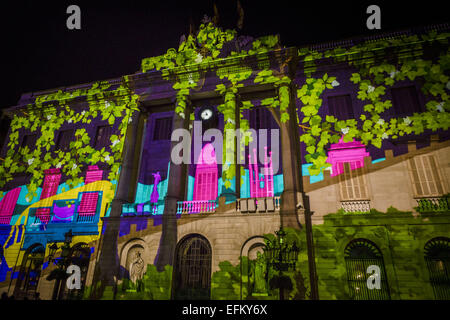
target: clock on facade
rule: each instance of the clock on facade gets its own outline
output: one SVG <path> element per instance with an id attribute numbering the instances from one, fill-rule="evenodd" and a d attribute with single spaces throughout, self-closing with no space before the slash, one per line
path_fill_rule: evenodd
<path id="1" fill-rule="evenodd" d="M 213 115 L 213 110 L 210 108 L 206 108 L 201 111 L 200 116 L 202 120 L 209 120 Z"/>

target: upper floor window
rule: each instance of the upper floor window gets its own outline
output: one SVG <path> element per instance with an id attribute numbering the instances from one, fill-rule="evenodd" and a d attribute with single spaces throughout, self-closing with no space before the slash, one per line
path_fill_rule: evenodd
<path id="1" fill-rule="evenodd" d="M 37 139 L 37 134 L 28 134 L 30 135 L 25 135 L 22 141 L 22 144 L 21 146 L 23 149 L 26 145 L 30 150 L 33 149 L 36 143 Z"/>
<path id="2" fill-rule="evenodd" d="M 392 98 L 392 102 L 394 110 L 397 115 L 402 115 L 411 114 L 415 112 L 421 112 L 422 110 L 420 105 L 417 91 L 415 86 L 406 86 L 408 87 L 403 87 L 391 89 Z"/>
<path id="3" fill-rule="evenodd" d="M 359 166 L 356 160 L 352 162 L 338 163 L 338 165 L 343 167 L 341 168 L 343 173 L 339 175 L 341 195 L 341 200 L 368 200 L 368 193 L 366 181 L 365 177 L 363 174 L 363 169 L 360 164 Z"/>
<path id="4" fill-rule="evenodd" d="M 66 130 L 60 131 L 58 138 L 57 145 L 57 149 L 66 152 L 68 151 L 70 147 L 70 142 L 72 141 L 74 134 L 74 130 L 72 129 L 68 129 L 70 130 Z"/>
<path id="5" fill-rule="evenodd" d="M 154 130 L 153 135 L 153 140 L 169 140 L 171 139 L 172 127 L 172 117 L 167 117 L 163 118 L 159 118 L 155 120 Z"/>
<path id="6" fill-rule="evenodd" d="M 101 126 L 97 127 L 95 146 L 96 148 L 100 148 L 108 146 L 111 142 L 110 137 L 112 133 L 112 126 L 108 125 L 106 126 Z"/>
<path id="7" fill-rule="evenodd" d="M 345 120 L 354 118 L 354 115 L 351 102 L 351 98 L 350 95 L 340 95 L 338 96 L 334 96 L 328 97 L 328 101 L 329 113 L 340 120 Z"/>
<path id="8" fill-rule="evenodd" d="M 353 162 L 346 162 L 338 164 L 339 166 L 343 166 L 342 170 L 343 172 L 339 177 L 340 182 L 341 196 L 341 200 L 368 200 L 368 194 L 366 180 L 363 174 L 361 166 L 357 165 L 356 161 Z"/>
<path id="9" fill-rule="evenodd" d="M 270 129 L 271 127 L 271 122 L 272 116 L 269 110 L 264 107 L 259 107 L 251 111 L 250 116 L 250 127 L 256 130 L 263 129 Z"/>
<path id="10" fill-rule="evenodd" d="M 414 188 L 414 192 L 416 197 L 430 196 L 438 196 L 444 194 L 443 185 L 442 181 L 434 155 L 419 155 L 410 160 L 409 162 L 411 177 Z"/>

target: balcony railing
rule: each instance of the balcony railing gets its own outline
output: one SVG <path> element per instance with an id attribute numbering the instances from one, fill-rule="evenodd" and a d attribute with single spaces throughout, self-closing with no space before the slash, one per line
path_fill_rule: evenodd
<path id="1" fill-rule="evenodd" d="M 245 198 L 237 199 L 236 204 L 236 210 L 243 213 L 262 212 L 274 212 L 280 210 L 281 201 L 279 196 L 274 197 L 250 198 Z"/>
<path id="2" fill-rule="evenodd" d="M 177 214 L 181 214 L 202 213 L 210 213 L 215 212 L 217 205 L 215 200 L 201 200 L 197 201 L 183 201 L 177 202 Z"/>
<path id="3" fill-rule="evenodd" d="M 370 200 L 350 200 L 348 201 L 341 201 L 341 207 L 346 213 L 361 212 L 370 212 Z"/>
<path id="4" fill-rule="evenodd" d="M 164 207 L 162 206 L 161 206 L 156 203 L 151 203 L 149 200 L 148 202 L 136 204 L 124 204 L 123 207 L 122 216 L 148 216 L 161 214 L 163 213 L 160 207 Z"/>
<path id="5" fill-rule="evenodd" d="M 63 220 L 55 217 L 54 213 L 52 212 L 45 216 L 36 215 L 36 210 L 30 210 L 28 218 L 27 225 L 30 227 L 41 225 L 46 225 L 74 223 L 85 223 L 83 224 L 92 223 L 97 223 L 99 219 L 99 212 L 87 213 L 83 213 L 83 214 L 75 212 L 70 218 Z"/>
<path id="6" fill-rule="evenodd" d="M 78 215 L 76 221 L 78 223 L 95 223 L 96 214 L 88 214 L 90 215 L 84 214 L 86 215 Z"/>
<path id="7" fill-rule="evenodd" d="M 418 205 L 415 209 L 419 212 L 446 212 L 450 211 L 449 200 L 450 197 L 447 194 L 446 196 L 438 197 L 416 198 L 415 201 L 416 199 Z"/>
<path id="8" fill-rule="evenodd" d="M 11 216 L 7 215 L 9 216 L 0 216 L 0 224 L 4 225 L 8 225 L 10 224 Z"/>

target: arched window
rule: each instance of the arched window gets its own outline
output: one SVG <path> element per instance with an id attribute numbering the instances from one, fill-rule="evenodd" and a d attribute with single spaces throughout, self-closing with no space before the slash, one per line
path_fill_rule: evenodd
<path id="1" fill-rule="evenodd" d="M 177 246 L 174 273 L 174 280 L 173 295 L 174 299 L 210 299 L 211 267 L 211 247 L 207 239 L 200 235 L 196 234 L 194 235 L 190 235 L 182 239 Z"/>
<path id="2" fill-rule="evenodd" d="M 44 258 L 45 248 L 40 244 L 35 244 L 28 249 L 24 256 L 21 270 L 18 282 L 18 287 L 21 291 L 14 294 L 17 296 L 22 296 L 20 295 L 28 296 L 28 298 L 34 298 L 34 294 L 36 293 L 41 273 L 42 266 Z"/>
<path id="3" fill-rule="evenodd" d="M 81 273 L 80 278 L 81 289 L 74 289 L 68 290 L 64 280 L 64 297 L 61 299 L 66 299 L 73 300 L 82 299 L 90 260 L 90 254 L 91 254 L 89 245 L 85 243 L 78 243 L 72 247 L 70 258 L 70 264 L 77 265 L 80 269 Z"/>
<path id="4" fill-rule="evenodd" d="M 347 279 L 351 297 L 356 300 L 381 300 L 390 299 L 390 295 L 389 290 L 382 254 L 381 252 L 373 242 L 365 239 L 355 239 L 348 244 L 344 252 L 347 274 Z M 380 274 L 376 274 L 370 269 L 373 268 L 380 271 Z M 374 288 L 369 288 L 368 282 L 376 284 Z M 377 282 L 380 285 L 377 287 Z"/>
<path id="5" fill-rule="evenodd" d="M 430 280 L 434 293 L 436 299 L 449 300 L 450 298 L 450 238 L 438 237 L 427 242 L 424 248 L 425 254 L 425 259 L 430 276 Z"/>

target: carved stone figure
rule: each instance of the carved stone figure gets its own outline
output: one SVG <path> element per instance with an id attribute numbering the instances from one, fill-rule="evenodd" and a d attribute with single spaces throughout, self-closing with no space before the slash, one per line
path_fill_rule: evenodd
<path id="1" fill-rule="evenodd" d="M 267 293 L 267 282 L 266 275 L 267 269 L 265 260 L 263 255 L 259 252 L 257 254 L 257 258 L 255 261 L 254 282 L 254 287 L 253 294 L 263 294 Z"/>
<path id="2" fill-rule="evenodd" d="M 133 260 L 130 264 L 130 269 L 129 267 L 130 273 L 130 280 L 134 283 L 135 283 L 142 278 L 143 274 L 144 266 L 144 261 L 141 256 L 141 252 L 137 251 Z"/>

